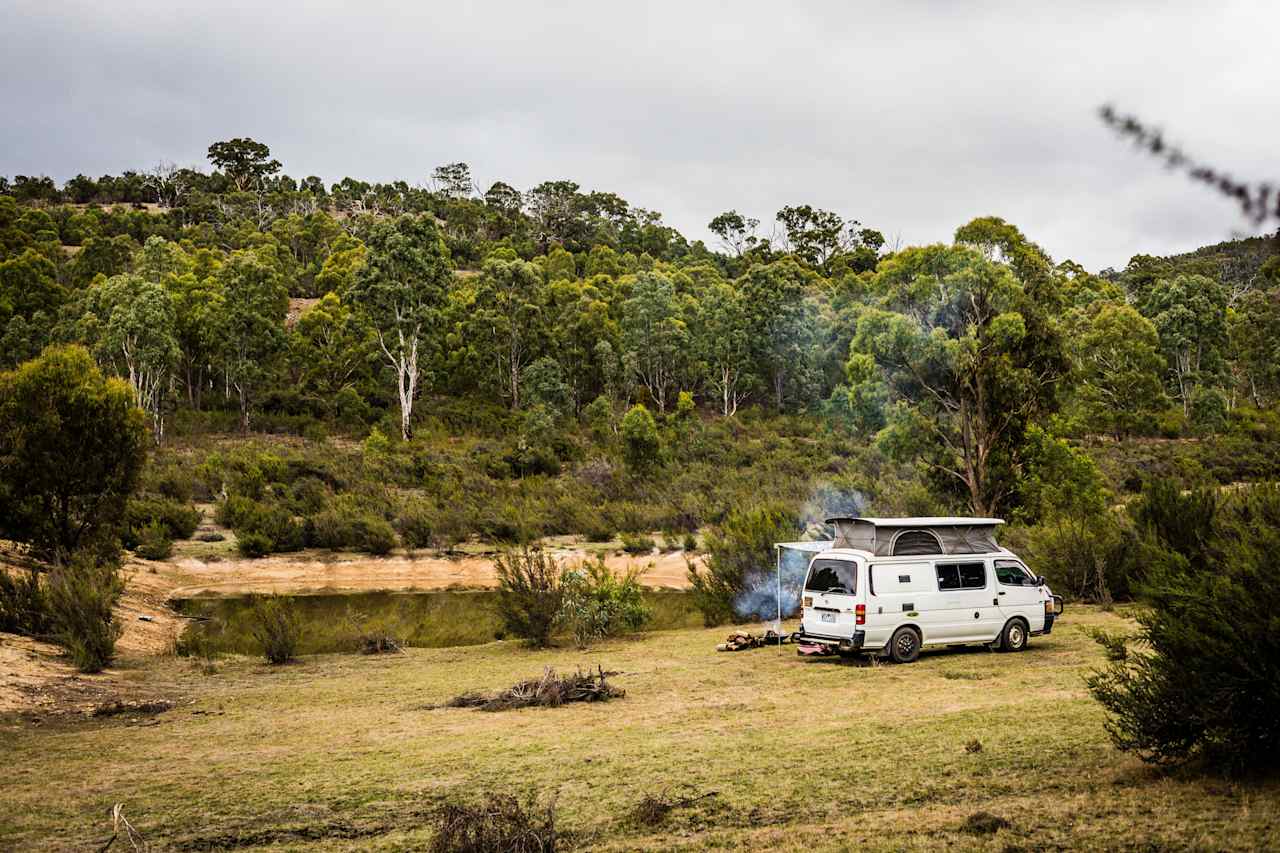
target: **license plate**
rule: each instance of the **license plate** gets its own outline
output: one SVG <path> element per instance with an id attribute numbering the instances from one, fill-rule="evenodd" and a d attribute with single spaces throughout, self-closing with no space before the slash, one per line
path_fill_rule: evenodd
<path id="1" fill-rule="evenodd" d="M 836 623 L 836 614 L 828 612 L 821 612 L 821 622 Z"/>

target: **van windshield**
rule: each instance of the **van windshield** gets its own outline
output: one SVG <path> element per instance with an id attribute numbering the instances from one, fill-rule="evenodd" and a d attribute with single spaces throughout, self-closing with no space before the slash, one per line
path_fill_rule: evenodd
<path id="1" fill-rule="evenodd" d="M 852 594 L 856 591 L 856 563 L 847 561 L 827 559 L 818 559 L 813 562 L 805 586 L 805 591 L 816 592 L 836 592 Z"/>

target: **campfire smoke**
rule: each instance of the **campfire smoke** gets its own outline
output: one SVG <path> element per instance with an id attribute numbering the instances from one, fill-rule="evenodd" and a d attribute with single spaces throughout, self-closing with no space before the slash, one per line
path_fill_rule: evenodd
<path id="1" fill-rule="evenodd" d="M 794 616 L 798 612 L 804 580 L 813 552 L 783 548 L 780 554 L 780 589 L 778 567 L 773 565 L 761 566 L 747 578 L 747 587 L 735 598 L 734 607 L 737 616 L 745 620 L 773 621 L 775 631 L 782 632 L 778 622 L 779 608 L 783 618 Z M 817 486 L 802 508 L 800 519 L 803 540 L 816 542 L 831 539 L 831 531 L 825 523 L 826 518 L 844 515 L 862 515 L 867 504 L 866 496 L 861 491 L 838 489 L 827 482 Z"/>

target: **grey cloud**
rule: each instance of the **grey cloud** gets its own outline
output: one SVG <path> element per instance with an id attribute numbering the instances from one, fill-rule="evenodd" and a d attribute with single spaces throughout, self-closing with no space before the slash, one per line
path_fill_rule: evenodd
<path id="1" fill-rule="evenodd" d="M 1160 123 L 1189 150 L 1244 177 L 1278 177 L 1270 145 L 1280 120 L 1272 104 L 1278 59 L 1256 41 L 1280 25 L 1280 12 L 1256 4 L 972 4 L 668 3 L 388 3 L 53 4 L 4 1 L 0 57 L 0 173 L 97 174 L 144 167 L 162 158 L 197 164 L 212 140 L 246 134 L 268 142 L 291 174 L 421 181 L 439 163 L 465 158 L 483 181 L 502 179 L 521 187 L 561 176 L 620 194 L 697 238 L 715 213 L 732 207 L 768 222 L 780 205 L 805 202 L 834 209 L 909 243 L 943 240 L 974 215 L 1002 214 L 1060 259 L 1070 257 L 1094 268 L 1122 265 L 1137 252 L 1166 253 L 1217 241 L 1247 227 L 1231 204 L 1127 148 L 1096 121 L 1094 109 L 1106 100 Z"/>

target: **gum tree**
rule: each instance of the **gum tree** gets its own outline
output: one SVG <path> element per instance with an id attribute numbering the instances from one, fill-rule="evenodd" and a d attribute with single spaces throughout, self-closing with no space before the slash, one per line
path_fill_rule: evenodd
<path id="1" fill-rule="evenodd" d="M 351 299 L 364 314 L 374 331 L 379 349 L 396 376 L 396 390 L 400 408 L 402 437 L 407 440 L 411 435 L 412 410 L 424 369 L 438 349 L 445 299 L 452 277 L 452 266 L 447 248 L 430 216 L 403 216 L 374 224 L 365 241 L 368 251 L 365 264 L 357 273 Z"/>

